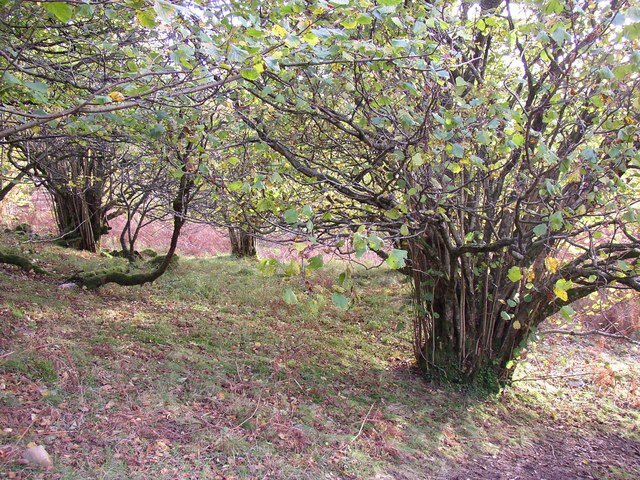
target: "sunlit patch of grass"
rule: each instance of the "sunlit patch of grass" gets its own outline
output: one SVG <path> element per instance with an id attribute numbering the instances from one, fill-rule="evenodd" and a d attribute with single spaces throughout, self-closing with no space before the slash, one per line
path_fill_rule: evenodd
<path id="1" fill-rule="evenodd" d="M 0 372 L 5 373 L 19 373 L 24 374 L 33 380 L 51 384 L 55 383 L 58 379 L 58 373 L 55 366 L 51 360 L 27 352 L 23 354 L 11 356 L 7 359 L 0 360 Z"/>

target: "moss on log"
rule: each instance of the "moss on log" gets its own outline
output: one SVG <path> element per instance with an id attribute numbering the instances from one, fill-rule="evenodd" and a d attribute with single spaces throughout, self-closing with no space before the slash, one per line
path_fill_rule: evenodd
<path id="1" fill-rule="evenodd" d="M 95 289 L 100 287 L 109 283 L 115 283 L 124 286 L 133 286 L 153 282 L 163 274 L 175 260 L 175 253 L 180 235 L 181 230 L 185 222 L 188 204 L 189 192 L 194 185 L 193 176 L 185 174 L 181 177 L 180 186 L 172 204 L 174 213 L 173 231 L 168 251 L 166 255 L 152 259 L 158 263 L 150 270 L 146 272 L 132 273 L 120 271 L 103 271 L 76 275 L 71 281 L 79 285 L 88 289 Z M 186 160 L 183 164 L 183 169 L 186 169 Z"/>
<path id="2" fill-rule="evenodd" d="M 158 273 L 158 269 L 145 272 L 140 272 L 132 273 L 116 270 L 110 270 L 93 272 L 86 274 L 81 274 L 71 278 L 70 281 L 91 290 L 96 289 L 109 283 L 115 283 L 124 286 L 134 286 L 152 282 L 159 277 L 162 273 Z"/>
<path id="3" fill-rule="evenodd" d="M 12 265 L 19 267 L 26 271 L 33 271 L 36 273 L 46 275 L 50 275 L 47 271 L 37 265 L 34 264 L 27 258 L 18 254 L 0 251 L 0 263 Z"/>

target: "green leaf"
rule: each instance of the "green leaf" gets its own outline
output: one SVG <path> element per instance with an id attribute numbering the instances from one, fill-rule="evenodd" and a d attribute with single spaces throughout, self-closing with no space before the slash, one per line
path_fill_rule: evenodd
<path id="1" fill-rule="evenodd" d="M 142 26 L 150 29 L 157 25 L 156 18 L 156 14 L 153 9 L 149 8 L 150 9 L 141 10 L 136 13 L 136 17 L 139 22 Z"/>
<path id="2" fill-rule="evenodd" d="M 310 270 L 316 270 L 322 268 L 324 264 L 323 258 L 324 257 L 320 254 L 317 255 L 309 259 L 308 268 Z"/>
<path id="3" fill-rule="evenodd" d="M 543 10 L 545 14 L 550 14 L 554 13 L 558 14 L 563 12 L 564 8 L 563 1 L 561 0 L 551 0 L 545 4 Z"/>
<path id="4" fill-rule="evenodd" d="M 342 293 L 334 292 L 332 295 L 332 303 L 338 308 L 343 310 L 347 310 L 349 306 L 349 299 L 343 294 Z"/>
<path id="5" fill-rule="evenodd" d="M 271 211 L 273 207 L 273 204 L 270 199 L 266 198 L 263 198 L 257 203 L 256 208 L 258 212 L 262 212 Z"/>
<path id="6" fill-rule="evenodd" d="M 178 180 L 179 180 L 184 176 L 185 172 L 180 168 L 175 168 L 170 172 L 170 176 L 175 179 Z"/>
<path id="7" fill-rule="evenodd" d="M 93 100 L 96 104 L 101 105 L 107 104 L 113 102 L 112 98 L 106 95 L 96 95 Z"/>
<path id="8" fill-rule="evenodd" d="M 413 155 L 411 159 L 412 161 L 412 165 L 415 167 L 419 167 L 424 164 L 424 160 L 421 154 L 421 153 L 418 152 Z"/>
<path id="9" fill-rule="evenodd" d="M 458 143 L 454 143 L 452 146 L 451 151 L 452 155 L 456 157 L 457 158 L 461 158 L 464 156 L 464 152 L 465 150 L 463 146 Z"/>
<path id="10" fill-rule="evenodd" d="M 391 209 L 393 210 L 388 210 L 384 212 L 385 217 L 386 217 L 392 220 L 396 220 L 402 217 L 401 213 L 396 209 Z"/>
<path id="11" fill-rule="evenodd" d="M 2 82 L 8 85 L 17 85 L 22 83 L 21 80 L 9 72 L 4 72 L 3 76 L 2 77 Z"/>
<path id="12" fill-rule="evenodd" d="M 151 138 L 159 138 L 165 131 L 165 127 L 161 124 L 155 124 L 151 129 L 148 134 Z"/>
<path id="13" fill-rule="evenodd" d="M 404 236 L 408 236 L 410 232 L 408 226 L 405 224 L 403 224 L 400 229 L 400 234 Z"/>
<path id="14" fill-rule="evenodd" d="M 39 82 L 24 82 L 24 86 L 25 86 L 31 90 L 38 93 L 44 94 L 46 95 L 48 91 L 48 87 L 46 83 L 41 82 L 37 81 Z"/>
<path id="15" fill-rule="evenodd" d="M 241 181 L 234 181 L 227 184 L 227 186 L 228 190 L 232 192 L 237 192 L 241 190 L 245 184 Z"/>
<path id="16" fill-rule="evenodd" d="M 508 278 L 513 282 L 519 282 L 522 278 L 523 277 L 522 272 L 520 268 L 516 266 L 514 266 L 509 269 L 508 274 Z"/>
<path id="17" fill-rule="evenodd" d="M 564 221 L 563 216 L 561 212 L 556 212 L 549 217 L 549 224 L 551 228 L 552 231 L 557 231 L 562 229 L 564 224 Z"/>
<path id="18" fill-rule="evenodd" d="M 350 20 L 345 20 L 340 23 L 344 28 L 349 29 L 353 29 L 357 27 L 359 25 L 358 24 L 357 20 L 349 19 Z"/>
<path id="19" fill-rule="evenodd" d="M 533 233 L 538 237 L 540 237 L 546 234 L 548 229 L 546 224 L 537 224 L 533 229 Z"/>
<path id="20" fill-rule="evenodd" d="M 286 222 L 290 224 L 294 224 L 298 222 L 298 213 L 296 209 L 292 208 L 287 210 L 284 213 L 284 218 Z"/>
<path id="21" fill-rule="evenodd" d="M 511 138 L 511 140 L 515 145 L 519 147 L 523 145 L 524 143 L 525 138 L 524 137 L 522 134 L 516 133 Z"/>
<path id="22" fill-rule="evenodd" d="M 481 145 L 487 145 L 490 141 L 489 134 L 485 131 L 479 131 L 476 136 L 477 140 L 477 142 Z"/>
<path id="23" fill-rule="evenodd" d="M 65 23 L 71 19 L 74 15 L 74 10 L 71 5 L 70 5 L 65 2 L 46 2 L 43 6 L 47 11 L 56 17 L 60 21 Z"/>
<path id="24" fill-rule="evenodd" d="M 640 22 L 636 22 L 638 23 L 633 23 L 628 25 L 624 27 L 623 31 L 623 35 L 630 40 L 635 40 L 639 38 L 640 38 Z"/>
<path id="25" fill-rule="evenodd" d="M 551 37 L 559 46 L 563 45 L 565 41 L 569 40 L 571 38 L 567 31 L 563 28 L 563 27 L 559 26 L 554 29 L 554 30 L 551 35 Z"/>
<path id="26" fill-rule="evenodd" d="M 386 262 L 389 267 L 393 269 L 398 269 L 402 268 L 406 266 L 407 251 L 399 249 L 393 249 L 387 258 Z"/>
<path id="27" fill-rule="evenodd" d="M 574 309 L 569 305 L 565 305 L 560 309 L 560 313 L 563 317 L 565 319 L 568 321 L 572 319 L 570 318 L 576 313 Z"/>
<path id="28" fill-rule="evenodd" d="M 402 110 L 399 114 L 398 116 L 404 128 L 409 128 L 418 124 L 410 113 L 406 110 Z"/>
<path id="29" fill-rule="evenodd" d="M 168 24 L 171 23 L 175 10 L 173 6 L 169 2 L 160 0 L 160 1 L 156 0 L 154 4 L 154 8 L 159 18 L 164 22 Z"/>
<path id="30" fill-rule="evenodd" d="M 291 260 L 287 263 L 282 264 L 283 272 L 285 276 L 290 277 L 296 276 L 300 274 L 301 270 L 300 266 L 297 261 L 293 260 Z"/>
<path id="31" fill-rule="evenodd" d="M 567 291 L 573 287 L 573 284 L 571 280 L 560 279 L 556 281 L 555 286 L 557 288 L 561 290 Z"/>
<path id="32" fill-rule="evenodd" d="M 229 50 L 228 59 L 232 62 L 241 62 L 249 57 L 249 53 L 245 50 L 236 46 L 232 45 Z"/>
<path id="33" fill-rule="evenodd" d="M 295 293 L 291 288 L 287 288 L 284 292 L 283 297 L 284 302 L 289 305 L 294 305 L 298 303 L 298 299 Z"/>
<path id="34" fill-rule="evenodd" d="M 554 294 L 559 298 L 564 301 L 568 301 L 568 293 L 567 295 L 568 290 L 572 288 L 573 284 L 570 280 L 560 279 L 556 281 L 553 290 Z"/>

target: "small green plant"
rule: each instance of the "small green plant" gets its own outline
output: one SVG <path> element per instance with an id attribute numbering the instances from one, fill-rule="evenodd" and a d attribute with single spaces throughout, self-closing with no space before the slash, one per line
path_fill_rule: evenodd
<path id="1" fill-rule="evenodd" d="M 51 360 L 44 358 L 38 358 L 30 356 L 24 356 L 15 358 L 8 359 L 0 363 L 0 372 L 7 373 L 18 373 L 23 374 L 34 380 L 40 380 L 46 383 L 56 383 L 58 376 L 55 366 Z"/>

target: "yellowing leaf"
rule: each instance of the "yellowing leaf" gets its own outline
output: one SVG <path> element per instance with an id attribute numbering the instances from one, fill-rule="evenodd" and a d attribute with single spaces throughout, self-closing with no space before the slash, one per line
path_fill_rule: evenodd
<path id="1" fill-rule="evenodd" d="M 582 179 L 581 169 L 578 168 L 573 171 L 569 174 L 566 176 L 567 183 L 580 183 Z"/>
<path id="2" fill-rule="evenodd" d="M 544 261 L 547 271 L 551 273 L 556 273 L 559 267 L 559 262 L 556 258 L 552 257 L 546 257 Z"/>
<path id="3" fill-rule="evenodd" d="M 516 330 L 522 329 L 521 328 L 521 323 L 518 321 L 514 321 L 512 325 L 512 328 Z"/>
<path id="4" fill-rule="evenodd" d="M 345 21 L 341 22 L 341 25 L 347 29 L 353 29 L 357 27 L 359 25 L 358 24 L 357 20 L 344 20 Z"/>
<path id="5" fill-rule="evenodd" d="M 125 99 L 124 95 L 120 92 L 116 91 L 113 91 L 109 93 L 108 96 L 112 101 L 117 102 L 123 102 Z"/>
<path id="6" fill-rule="evenodd" d="M 275 25 L 271 30 L 272 33 L 277 36 L 281 38 L 285 38 L 288 34 L 287 30 L 283 28 L 283 27 L 279 25 Z"/>
<path id="7" fill-rule="evenodd" d="M 535 272 L 533 269 L 529 269 L 527 273 L 527 282 L 531 283 L 535 280 L 536 274 L 535 276 Z"/>
<path id="8" fill-rule="evenodd" d="M 553 291 L 555 295 L 559 298 L 564 301 L 568 301 L 568 296 L 567 291 L 561 289 L 557 287 L 554 287 Z"/>
<path id="9" fill-rule="evenodd" d="M 312 32 L 308 32 L 303 36 L 303 40 L 307 43 L 313 46 L 319 43 L 319 37 Z"/>
<path id="10" fill-rule="evenodd" d="M 260 72 L 256 71 L 256 69 L 254 68 L 245 68 L 240 71 L 241 76 L 247 80 L 252 81 L 253 81 L 257 80 L 260 76 Z"/>

